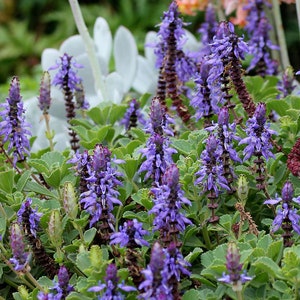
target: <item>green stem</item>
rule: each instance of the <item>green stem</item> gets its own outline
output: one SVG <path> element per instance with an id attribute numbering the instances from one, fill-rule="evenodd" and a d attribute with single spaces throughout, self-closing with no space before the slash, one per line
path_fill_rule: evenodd
<path id="1" fill-rule="evenodd" d="M 285 37 L 280 10 L 280 7 L 279 0 L 272 0 L 273 8 L 273 13 L 275 24 L 276 31 L 280 48 L 281 64 L 283 70 L 285 70 L 290 64 L 287 47 Z"/>
<path id="2" fill-rule="evenodd" d="M 243 300 L 243 298 L 242 291 L 236 291 L 237 299 L 239 300 Z"/>
<path id="3" fill-rule="evenodd" d="M 50 146 L 50 150 L 52 151 L 54 150 L 53 135 L 51 132 L 50 125 L 49 123 L 50 117 L 48 113 L 49 112 L 45 112 L 43 115 L 45 120 L 46 128 L 46 138 L 48 139 Z"/>
<path id="4" fill-rule="evenodd" d="M 101 93 L 103 98 L 106 99 L 106 92 L 104 83 L 102 77 L 101 71 L 98 60 L 96 55 L 94 42 L 93 41 L 89 34 L 88 30 L 85 24 L 79 4 L 77 0 L 69 0 L 69 1 L 73 15 L 78 31 L 82 38 L 84 42 L 86 49 L 87 54 L 89 59 L 93 74 L 95 83 L 95 86 L 97 93 Z"/>
<path id="5" fill-rule="evenodd" d="M 44 292 L 44 289 L 37 281 L 32 275 L 29 271 L 25 273 L 27 274 L 26 275 L 28 278 L 35 286 L 36 287 L 41 291 Z"/>
<path id="6" fill-rule="evenodd" d="M 208 232 L 207 227 L 205 224 L 202 229 L 202 233 L 205 243 L 207 249 L 210 250 L 211 250 L 212 247 L 210 239 Z"/>
<path id="7" fill-rule="evenodd" d="M 300 1 L 298 0 L 296 2 L 296 8 L 297 16 L 299 31 L 299 35 L 300 33 Z"/>

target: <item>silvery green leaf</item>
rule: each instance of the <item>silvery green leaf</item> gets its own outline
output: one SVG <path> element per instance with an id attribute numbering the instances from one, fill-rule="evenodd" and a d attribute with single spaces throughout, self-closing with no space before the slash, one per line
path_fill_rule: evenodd
<path id="1" fill-rule="evenodd" d="M 109 27 L 107 22 L 104 18 L 100 17 L 98 17 L 95 23 L 94 27 L 94 31 L 93 35 L 96 48 L 96 51 L 98 55 L 103 61 L 105 65 L 106 68 L 108 68 L 109 61 L 111 56 L 112 46 L 112 35 Z"/>
<path id="2" fill-rule="evenodd" d="M 44 70 L 48 70 L 48 69 L 56 64 L 58 60 L 61 55 L 59 51 L 57 49 L 51 48 L 46 48 L 42 53 L 41 57 L 41 61 L 42 69 Z M 50 75 L 53 74 L 53 71 L 50 71 Z"/>
<path id="3" fill-rule="evenodd" d="M 183 50 L 186 51 L 196 52 L 197 51 L 200 49 L 201 44 L 192 33 L 187 30 L 184 30 L 187 39 L 183 46 Z"/>
<path id="4" fill-rule="evenodd" d="M 129 90 L 135 77 L 137 64 L 137 59 L 138 53 L 136 44 L 133 36 L 130 31 L 126 27 L 120 26 L 117 31 L 115 36 L 114 45 L 114 55 L 116 70 L 118 74 L 122 77 L 123 81 L 123 86 L 125 94 Z"/>
<path id="5" fill-rule="evenodd" d="M 75 57 L 85 52 L 86 52 L 85 45 L 81 36 L 79 35 L 75 35 L 66 39 L 61 45 L 59 50 L 62 56 L 64 53 L 68 53 L 67 54 Z"/>
<path id="6" fill-rule="evenodd" d="M 124 93 L 124 89 L 123 84 L 124 80 L 118 73 L 114 72 L 113 72 L 106 77 L 105 82 L 107 97 L 108 98 L 103 100 L 108 101 L 118 104 L 121 103 Z"/>
<path id="7" fill-rule="evenodd" d="M 153 94 L 155 91 L 157 83 L 158 74 L 151 62 L 145 58 L 141 56 L 138 56 L 138 60 L 136 76 L 133 82 L 132 86 L 135 90 L 141 94 L 148 93 L 149 93 Z"/>
<path id="8" fill-rule="evenodd" d="M 76 57 L 76 62 L 84 67 L 79 69 L 78 70 L 78 74 L 82 81 L 84 88 L 85 95 L 86 94 L 95 94 L 95 91 L 93 74 L 90 62 L 88 57 L 86 53 L 85 53 Z"/>
<path id="9" fill-rule="evenodd" d="M 147 33 L 145 39 L 145 44 L 144 48 L 145 56 L 151 63 L 153 66 L 153 68 L 155 68 L 156 56 L 154 52 L 154 48 L 156 44 L 158 41 L 157 33 L 153 31 L 151 31 Z"/>

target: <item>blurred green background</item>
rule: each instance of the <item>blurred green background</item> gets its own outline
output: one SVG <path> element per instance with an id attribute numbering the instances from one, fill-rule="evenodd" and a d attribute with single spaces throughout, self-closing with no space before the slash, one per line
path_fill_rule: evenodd
<path id="1" fill-rule="evenodd" d="M 33 77 L 38 73 L 38 78 L 41 72 L 38 68 L 40 61 L 40 57 L 43 49 L 51 47 L 58 48 L 63 40 L 77 32 L 67 0 L 0 0 L 0 84 L 5 82 L 13 75 Z M 113 33 L 119 25 L 124 25 L 132 31 L 142 52 L 145 33 L 156 28 L 154 27 L 160 22 L 162 14 L 168 7 L 171 0 L 83 0 L 78 2 L 80 3 L 85 21 L 91 33 L 95 20 L 99 16 L 106 18 Z M 300 70 L 299 39 L 299 34 L 294 3 L 291 5 L 282 4 L 281 6 L 289 51 L 292 64 L 295 70 Z M 203 18 L 203 13 L 201 12 L 195 17 L 184 17 L 188 21 L 193 21 L 189 28 L 191 30 L 198 28 Z"/>

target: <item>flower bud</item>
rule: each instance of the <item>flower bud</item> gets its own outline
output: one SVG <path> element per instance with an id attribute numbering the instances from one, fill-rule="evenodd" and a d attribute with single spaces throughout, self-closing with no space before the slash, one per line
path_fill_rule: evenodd
<path id="1" fill-rule="evenodd" d="M 240 175 L 238 179 L 238 183 L 237 194 L 240 201 L 245 203 L 247 199 L 249 190 L 249 187 L 248 182 L 245 175 Z"/>
<path id="2" fill-rule="evenodd" d="M 63 190 L 63 203 L 64 209 L 66 213 L 71 220 L 73 220 L 77 217 L 78 209 L 78 205 L 77 198 L 75 192 L 74 187 L 71 182 L 65 182 Z"/>
<path id="3" fill-rule="evenodd" d="M 51 243 L 57 248 L 59 248 L 61 246 L 62 242 L 62 237 L 63 231 L 61 219 L 60 214 L 58 210 L 53 210 L 51 213 L 48 226 L 48 233 Z"/>

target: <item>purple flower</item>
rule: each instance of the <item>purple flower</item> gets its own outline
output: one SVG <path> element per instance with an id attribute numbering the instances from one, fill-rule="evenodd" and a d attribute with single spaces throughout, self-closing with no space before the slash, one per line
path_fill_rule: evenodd
<path id="1" fill-rule="evenodd" d="M 172 155 L 173 154 L 178 152 L 174 149 L 169 147 L 170 143 L 168 136 L 169 135 L 173 136 L 173 132 L 170 126 L 174 123 L 173 118 L 172 120 L 166 112 L 165 106 L 161 105 L 158 98 L 154 97 L 151 104 L 150 111 L 150 121 L 147 126 L 145 130 L 150 136 L 146 144 L 146 148 L 140 150 L 142 157 L 146 157 L 146 159 L 142 164 L 138 172 L 140 173 L 146 171 L 145 180 L 151 177 L 155 183 L 159 183 L 162 175 L 165 171 L 167 166 L 173 162 Z"/>
<path id="2" fill-rule="evenodd" d="M 287 181 L 284 185 L 282 189 L 281 197 L 277 197 L 274 199 L 265 200 L 264 204 L 274 205 L 281 203 L 281 206 L 278 207 L 276 215 L 272 225 L 272 232 L 275 232 L 284 227 L 285 231 L 292 229 L 298 234 L 300 235 L 300 224 L 299 226 L 300 219 L 300 215 L 298 215 L 296 208 L 293 208 L 292 203 L 293 202 L 299 205 L 300 203 L 300 196 L 294 198 L 294 190 L 293 186 L 291 182 Z M 291 225 L 292 228 L 288 228 L 288 226 L 283 226 L 283 223 L 287 223 Z"/>
<path id="3" fill-rule="evenodd" d="M 152 248 L 150 262 L 146 269 L 145 268 L 142 272 L 145 278 L 145 279 L 139 286 L 139 290 L 145 291 L 140 295 L 139 299 L 146 299 L 153 300 L 158 299 L 157 297 L 162 293 L 166 293 L 165 289 L 162 285 L 162 277 L 161 273 L 163 269 L 165 254 L 162 248 L 158 242 L 155 242 Z M 165 298 L 158 298 L 163 299 Z"/>
<path id="4" fill-rule="evenodd" d="M 128 130 L 132 127 L 136 127 L 137 125 L 137 121 L 140 125 L 145 126 L 147 123 L 141 111 L 139 102 L 135 99 L 132 99 L 130 102 L 129 106 L 123 118 L 120 122 L 121 125 L 124 125 L 126 130 Z"/>
<path id="5" fill-rule="evenodd" d="M 25 155 L 30 155 L 30 145 L 28 136 L 32 135 L 28 129 L 30 125 L 25 121 L 23 104 L 21 95 L 20 94 L 20 88 L 19 81 L 18 77 L 13 77 L 11 83 L 9 91 L 9 95 L 6 99 L 6 103 L 0 105 L 0 107 L 4 108 L 0 113 L 2 119 L 0 122 L 0 136 L 2 136 L 2 142 L 3 144 L 9 141 L 8 152 L 12 152 L 13 156 L 13 166 L 16 166 L 17 161 L 25 159 Z"/>
<path id="6" fill-rule="evenodd" d="M 113 264 L 109 264 L 106 270 L 105 284 L 104 284 L 99 281 L 99 285 L 92 287 L 87 290 L 90 292 L 100 292 L 105 289 L 105 291 L 102 296 L 98 296 L 97 300 L 98 299 L 105 300 L 121 300 L 125 299 L 125 296 L 120 292 L 122 291 L 129 292 L 134 291 L 137 289 L 131 286 L 126 286 L 123 282 L 121 283 L 117 283 L 119 282 L 119 278 L 117 275 L 117 269 L 115 265 Z"/>
<path id="7" fill-rule="evenodd" d="M 282 98 L 286 97 L 292 93 L 296 86 L 294 84 L 295 80 L 294 75 L 294 71 L 292 67 L 290 66 L 286 68 L 282 74 L 282 79 L 278 81 L 277 88 L 280 93 L 277 98 Z"/>
<path id="8" fill-rule="evenodd" d="M 206 141 L 206 149 L 202 152 L 200 157 L 201 165 L 199 171 L 195 173 L 197 177 L 195 184 L 201 184 L 204 188 L 204 192 L 210 191 L 214 192 L 215 196 L 219 195 L 222 189 L 230 190 L 227 180 L 224 176 L 224 169 L 222 157 L 223 150 L 219 140 L 214 134 L 210 134 Z"/>
<path id="9" fill-rule="evenodd" d="M 169 165 L 163 175 L 161 184 L 151 190 L 154 195 L 154 200 L 153 198 L 154 205 L 152 209 L 148 213 L 155 213 L 155 218 L 153 222 L 154 228 L 152 229 L 159 231 L 163 240 L 173 240 L 174 236 L 177 238 L 178 234 L 183 232 L 187 224 L 191 224 L 190 220 L 186 218 L 181 210 L 183 205 L 191 205 L 190 201 L 184 197 L 183 192 L 181 189 L 179 182 L 179 172 L 177 166 L 174 164 Z"/>
<path id="10" fill-rule="evenodd" d="M 277 133 L 273 130 L 269 129 L 270 125 L 266 121 L 266 105 L 263 103 L 258 103 L 254 114 L 252 118 L 248 119 L 246 126 L 246 131 L 247 137 L 243 139 L 239 142 L 239 145 L 243 144 L 247 145 L 243 151 L 244 157 L 244 161 L 248 160 L 252 155 L 262 155 L 267 161 L 270 157 L 274 157 L 274 154 L 271 152 L 272 148 L 271 140 L 271 136 Z"/>
<path id="11" fill-rule="evenodd" d="M 155 133 L 149 137 L 149 138 L 146 144 L 146 148 L 140 150 L 142 157 L 146 157 L 146 160 L 142 164 L 139 169 L 139 173 L 146 171 L 145 177 L 144 178 L 145 180 L 151 177 L 153 181 L 159 183 L 162 175 L 166 169 L 169 164 L 173 163 L 172 154 L 177 153 L 175 149 L 169 147 L 170 143 L 168 138 Z"/>
<path id="12" fill-rule="evenodd" d="M 67 85 L 68 89 L 69 89 L 73 92 L 79 89 L 77 85 L 81 83 L 82 79 L 77 75 L 77 70 L 75 69 L 82 68 L 82 66 L 78 64 L 74 61 L 73 57 L 68 55 L 67 53 L 64 53 L 64 55 L 60 57 L 60 61 L 54 66 L 50 68 L 49 69 L 49 70 L 53 70 L 58 69 L 58 71 L 55 76 L 52 82 L 53 85 L 58 86 L 61 90 L 65 90 L 65 84 Z"/>
<path id="13" fill-rule="evenodd" d="M 203 117 L 209 118 L 213 115 L 218 113 L 220 108 L 219 108 L 218 104 L 220 100 L 220 96 L 214 92 L 211 88 L 208 82 L 208 77 L 210 73 L 212 66 L 205 57 L 200 64 L 200 71 L 196 76 L 195 81 L 197 89 L 195 96 L 191 99 L 191 104 L 195 109 L 195 117 L 197 121 Z"/>
<path id="14" fill-rule="evenodd" d="M 81 200 L 80 201 L 86 211 L 91 215 L 90 226 L 91 226 L 100 220 L 103 212 L 107 213 L 108 223 L 112 231 L 113 229 L 113 223 L 114 217 L 111 212 L 112 212 L 114 204 L 122 205 L 121 201 L 116 198 L 120 195 L 116 188 L 122 184 L 118 178 L 124 175 L 122 173 L 118 172 L 116 168 L 111 166 L 111 153 L 106 146 L 97 144 L 94 149 L 94 153 L 88 161 L 87 168 L 89 177 L 86 178 L 88 190 L 80 195 Z M 112 160 L 116 163 L 120 163 L 120 161 Z"/>
<path id="15" fill-rule="evenodd" d="M 165 56 L 165 52 L 168 47 L 168 40 L 170 33 L 170 25 L 174 23 L 175 29 L 174 34 L 177 42 L 177 46 L 180 47 L 185 43 L 184 35 L 185 35 L 183 28 L 183 22 L 179 15 L 178 7 L 176 1 L 172 1 L 167 12 L 164 12 L 163 18 L 158 33 L 159 41 L 154 51 L 157 57 L 156 65 L 158 69 L 163 65 L 163 61 Z"/>
<path id="16" fill-rule="evenodd" d="M 13 223 L 10 228 L 10 244 L 12 251 L 13 257 L 9 260 L 14 266 L 14 270 L 19 272 L 23 272 L 26 273 L 27 265 L 28 267 L 30 257 L 28 252 L 25 252 L 25 245 L 23 239 L 23 233 L 21 228 L 19 224 L 15 223 Z"/>
<path id="17" fill-rule="evenodd" d="M 27 198 L 22 204 L 17 214 L 19 224 L 24 224 L 24 223 L 29 221 L 30 234 L 31 233 L 36 239 L 37 235 L 37 231 L 39 227 L 40 217 L 41 219 L 42 213 L 37 213 L 37 209 L 33 209 L 31 206 L 32 204 L 32 200 L 31 198 Z"/>
<path id="18" fill-rule="evenodd" d="M 216 33 L 218 27 L 218 23 L 216 20 L 216 16 L 215 9 L 213 4 L 209 3 L 206 8 L 205 16 L 205 20 L 201 25 L 201 26 L 198 31 L 201 35 L 201 40 L 203 47 L 200 52 L 203 55 L 209 55 L 211 51 L 210 50 L 210 44 L 211 44 Z"/>
<path id="19" fill-rule="evenodd" d="M 74 290 L 73 286 L 69 284 L 69 275 L 67 270 L 65 266 L 61 266 L 58 272 L 57 279 L 58 280 L 53 280 L 53 287 L 49 288 L 50 292 L 49 293 L 39 292 L 38 296 L 38 300 L 64 300 L 68 296 L 70 292 Z"/>
<path id="20" fill-rule="evenodd" d="M 131 220 L 126 221 L 123 226 L 120 226 L 120 231 L 111 235 L 111 240 L 110 244 L 120 244 L 121 247 L 125 247 L 134 248 L 142 246 L 149 246 L 149 243 L 143 239 L 143 235 L 149 234 L 148 231 L 143 229 L 142 227 L 142 223 L 139 222 L 135 219 Z"/>
<path id="21" fill-rule="evenodd" d="M 273 44 L 270 38 L 269 33 L 272 29 L 266 14 L 266 7 L 270 9 L 273 7 L 268 1 L 264 0 L 251 0 L 246 6 L 245 4 L 245 9 L 248 11 L 247 22 L 245 29 L 248 34 L 250 38 L 249 42 L 249 53 L 253 55 L 249 68 L 246 70 L 249 71 L 255 69 L 257 73 L 262 76 L 269 75 L 273 75 L 277 74 L 278 63 L 271 58 L 271 50 L 278 50 L 279 48 Z"/>
<path id="22" fill-rule="evenodd" d="M 235 243 L 234 242 L 230 242 L 228 246 L 226 258 L 226 266 L 228 274 L 224 273 L 222 277 L 217 280 L 221 282 L 229 284 L 232 286 L 233 291 L 241 291 L 242 289 L 242 284 L 253 279 L 253 277 L 248 276 L 246 272 L 242 272 L 242 265 L 240 262 L 240 256 L 239 251 Z"/>
<path id="23" fill-rule="evenodd" d="M 51 85 L 51 80 L 49 72 L 45 71 L 43 74 L 41 81 L 40 88 L 40 94 L 38 98 L 39 102 L 39 107 L 43 113 L 48 113 L 49 107 L 50 109 L 51 99 L 50 91 Z"/>
<path id="24" fill-rule="evenodd" d="M 182 275 L 190 276 L 190 272 L 186 269 L 189 265 L 184 259 L 181 253 L 177 248 L 175 243 L 170 244 L 167 249 L 164 249 L 156 242 L 153 246 L 151 253 L 151 257 L 150 262 L 146 269 L 141 272 L 144 274 L 145 280 L 139 285 L 139 290 L 144 291 L 140 294 L 139 299 L 152 300 L 160 299 L 167 300 L 177 299 L 175 294 L 178 290 L 178 284 L 180 280 Z"/>

